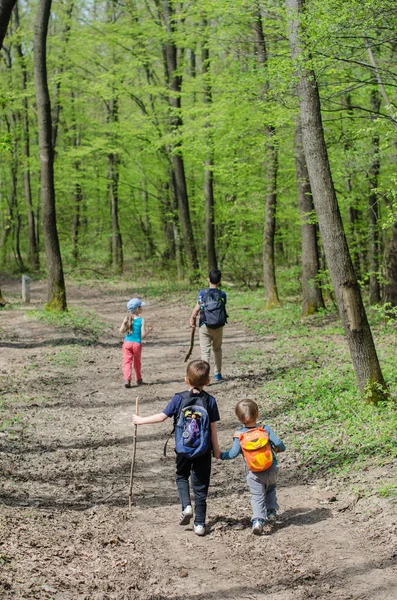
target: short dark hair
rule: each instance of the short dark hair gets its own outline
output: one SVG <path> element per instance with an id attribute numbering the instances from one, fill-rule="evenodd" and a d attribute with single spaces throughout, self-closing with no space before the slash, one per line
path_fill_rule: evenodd
<path id="1" fill-rule="evenodd" d="M 235 408 L 235 413 L 238 419 L 242 423 L 256 421 L 258 417 L 259 413 L 258 405 L 252 400 L 245 399 L 238 402 Z"/>
<path id="2" fill-rule="evenodd" d="M 208 362 L 201 360 L 195 360 L 190 362 L 187 366 L 186 373 L 186 377 L 189 382 L 191 386 L 201 388 L 205 386 L 208 382 L 210 370 L 210 366 Z"/>
<path id="3" fill-rule="evenodd" d="M 210 283 L 215 284 L 215 285 L 220 283 L 221 279 L 221 271 L 218 269 L 212 269 L 209 273 L 209 277 Z"/>

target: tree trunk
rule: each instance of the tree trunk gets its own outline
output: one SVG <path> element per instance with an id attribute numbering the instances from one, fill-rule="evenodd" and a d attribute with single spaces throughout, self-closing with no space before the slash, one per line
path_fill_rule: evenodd
<path id="1" fill-rule="evenodd" d="M 199 266 L 190 214 L 188 196 L 186 183 L 184 163 L 178 137 L 182 124 L 182 120 L 180 115 L 181 103 L 180 97 L 182 84 L 182 76 L 177 74 L 178 64 L 177 48 L 173 39 L 175 28 L 175 22 L 173 14 L 173 9 L 170 0 L 163 0 L 163 11 L 168 37 L 164 47 L 165 52 L 166 70 L 169 89 L 169 101 L 171 112 L 171 128 L 176 138 L 172 151 L 172 160 L 174 169 L 175 181 L 175 188 L 181 226 L 183 243 L 186 254 L 189 259 L 193 279 L 197 277 Z"/>
<path id="2" fill-rule="evenodd" d="M 183 277 L 183 261 L 182 244 L 180 234 L 179 225 L 179 221 L 177 217 L 178 213 L 178 204 L 176 187 L 175 172 L 171 166 L 170 171 L 170 184 L 171 198 L 173 219 L 172 223 L 173 227 L 173 234 L 174 238 L 176 259 L 177 276 L 180 281 Z"/>
<path id="3" fill-rule="evenodd" d="M 60 100 L 60 96 L 62 76 L 64 70 L 67 52 L 67 46 L 70 38 L 71 28 L 71 24 L 70 26 L 73 10 L 74 0 L 71 0 L 69 7 L 66 10 L 66 21 L 63 34 L 64 35 L 63 44 L 61 55 L 58 59 L 58 66 L 56 70 L 54 91 L 53 98 L 52 123 L 52 144 L 55 152 L 60 115 L 62 107 Z"/>
<path id="4" fill-rule="evenodd" d="M 6 306 L 7 303 L 4 298 L 2 294 L 1 287 L 0 289 L 0 307 L 2 307 Z"/>
<path id="5" fill-rule="evenodd" d="M 314 208 L 306 162 L 303 150 L 301 124 L 298 116 L 295 126 L 295 162 L 297 185 L 298 203 L 301 221 L 302 253 L 302 288 L 303 294 L 302 317 L 306 317 L 325 307 L 321 289 L 319 286 L 318 273 L 320 268 L 318 246 L 317 240 L 318 228 L 317 224 L 312 222 L 312 216 L 314 212 Z"/>
<path id="6" fill-rule="evenodd" d="M 360 212 L 357 207 L 352 204 L 352 193 L 353 189 L 350 168 L 347 161 L 345 168 L 345 187 L 348 199 L 348 212 L 349 234 L 351 242 L 350 247 L 350 252 L 357 279 L 361 279 L 363 272 L 362 268 L 363 264 L 361 235 L 359 229 L 359 222 Z M 351 99 L 351 94 L 348 93 L 343 96 L 342 100 L 343 106 L 349 116 L 353 117 L 353 109 Z M 353 145 L 349 133 L 343 132 L 344 150 L 346 153 L 350 151 Z"/>
<path id="7" fill-rule="evenodd" d="M 143 218 L 141 218 L 141 228 L 146 240 L 145 258 L 153 259 L 156 254 L 156 246 L 153 239 L 153 233 L 151 220 L 150 218 L 149 205 L 148 201 L 149 197 L 146 184 L 146 181 L 142 181 L 142 198 L 143 214 Z"/>
<path id="8" fill-rule="evenodd" d="M 81 225 L 81 210 L 83 199 L 83 194 L 80 179 L 80 169 L 81 165 L 80 160 L 76 158 L 74 161 L 74 172 L 75 176 L 74 191 L 74 209 L 72 223 L 72 257 L 73 265 L 77 266 L 79 259 L 79 248 Z M 75 107 L 75 96 L 73 91 L 71 94 L 72 118 L 73 146 L 76 150 L 80 145 L 80 137 L 77 125 L 77 121 Z"/>
<path id="9" fill-rule="evenodd" d="M 265 125 L 265 131 L 267 142 L 266 178 L 267 182 L 266 187 L 265 215 L 263 237 L 263 267 L 264 287 L 266 299 L 266 308 L 271 309 L 280 305 L 277 288 L 275 274 L 275 244 L 277 189 L 278 157 L 278 149 L 276 143 L 276 133 L 275 128 L 271 125 Z M 267 69 L 267 50 L 263 30 L 262 18 L 259 4 L 255 8 L 253 29 L 256 46 L 257 61 L 259 68 Z M 266 102 L 266 94 L 269 88 L 268 81 L 263 92 L 263 101 Z"/>
<path id="10" fill-rule="evenodd" d="M 72 224 L 72 257 L 74 266 L 78 265 L 79 259 L 79 243 L 81 220 L 80 216 L 81 216 L 82 193 L 82 189 L 80 183 L 76 181 L 74 188 L 74 210 Z M 79 172 L 79 167 L 78 163 L 75 163 L 76 178 Z"/>
<path id="11" fill-rule="evenodd" d="M 111 262 L 113 270 L 117 273 L 121 273 L 123 269 L 123 253 L 122 240 L 119 223 L 119 164 L 120 160 L 117 152 L 110 152 L 108 155 L 108 185 L 111 219 Z M 118 123 L 119 119 L 118 112 L 118 98 L 113 98 L 108 105 L 108 122 L 112 124 Z M 113 144 L 116 142 L 113 139 Z"/>
<path id="12" fill-rule="evenodd" d="M 264 228 L 263 239 L 263 264 L 264 286 L 266 298 L 266 309 L 276 308 L 280 305 L 276 283 L 275 270 L 275 261 L 274 242 L 276 226 L 277 183 L 278 161 L 278 151 L 275 140 L 275 129 L 271 126 L 266 126 L 267 148 L 267 181 Z"/>
<path id="13" fill-rule="evenodd" d="M 51 5 L 51 0 L 39 0 L 34 32 L 34 76 L 35 80 L 40 156 L 42 213 L 44 239 L 48 280 L 48 300 L 47 309 L 52 310 L 66 310 L 66 294 L 56 221 L 55 191 L 54 184 L 54 172 L 51 121 L 51 109 L 48 89 L 46 59 L 46 41 Z"/>
<path id="14" fill-rule="evenodd" d="M 210 76 L 210 60 L 208 44 L 208 40 L 204 40 L 202 51 L 202 70 L 204 90 L 204 102 L 207 107 L 207 116 L 205 126 L 208 133 L 207 138 L 207 157 L 205 161 L 204 172 L 204 194 L 205 198 L 206 232 L 206 246 L 208 269 L 210 271 L 217 268 L 217 262 L 215 242 L 215 236 L 214 213 L 215 206 L 214 197 L 214 181 L 213 176 L 214 160 L 213 141 L 212 128 L 210 122 L 210 114 L 212 103 L 212 92 Z M 205 31 L 208 25 L 204 19 L 203 24 Z"/>
<path id="15" fill-rule="evenodd" d="M 285 0 L 288 15 L 289 37 L 292 55 L 296 62 L 301 115 L 303 144 L 313 197 L 327 261 L 340 315 L 343 323 L 360 391 L 368 401 L 376 402 L 387 397 L 387 391 L 374 344 L 348 248 L 330 170 L 322 123 L 319 93 L 314 71 L 305 68 L 302 38 L 302 30 L 299 20 L 304 7 L 304 0 Z"/>
<path id="16" fill-rule="evenodd" d="M 392 308 L 397 307 L 397 221 L 393 224 L 392 237 L 387 255 L 386 264 L 386 271 L 385 276 L 387 282 L 385 286 L 385 301 L 390 304 Z"/>
<path id="17" fill-rule="evenodd" d="M 379 142 L 379 134 L 374 132 L 372 138 L 372 155 L 368 175 L 368 183 L 369 191 L 368 198 L 369 220 L 369 249 L 368 253 L 369 275 L 369 299 L 370 305 L 380 304 L 381 299 L 379 279 L 380 261 L 380 255 L 379 224 L 378 226 L 379 217 L 378 180 L 380 169 Z M 371 92 L 371 110 L 377 114 L 380 108 L 380 96 L 378 90 L 374 88 Z"/>
<path id="18" fill-rule="evenodd" d="M 3 45 L 3 41 L 6 33 L 9 21 L 11 17 L 12 11 L 17 0 L 0 0 L 0 50 Z"/>
<path id="19" fill-rule="evenodd" d="M 109 186 L 108 184 L 111 216 L 111 253 L 112 267 L 115 272 L 121 273 L 123 268 L 123 256 L 122 241 L 119 224 L 118 211 L 118 206 L 119 198 L 118 194 L 119 172 L 119 157 L 114 153 L 108 153 L 108 174 Z"/>
<path id="20" fill-rule="evenodd" d="M 20 241 L 21 221 L 21 217 L 18 211 L 17 213 L 14 226 L 15 251 L 15 255 L 17 264 L 18 264 L 19 270 L 22 274 L 25 270 L 25 267 L 23 261 L 20 249 Z"/>
<path id="21" fill-rule="evenodd" d="M 30 171 L 30 144 L 29 121 L 29 110 L 28 101 L 26 93 L 27 83 L 27 72 L 25 58 L 23 53 L 21 41 L 18 36 L 18 41 L 16 46 L 18 55 L 20 60 L 21 72 L 22 106 L 22 117 L 23 149 L 24 162 L 23 171 L 23 179 L 25 198 L 27 210 L 29 238 L 29 257 L 30 267 L 33 272 L 39 270 L 39 251 L 36 236 L 36 232 L 35 219 L 32 198 Z M 14 10 L 15 24 L 18 34 L 20 29 L 18 4 L 16 4 Z"/>
<path id="22" fill-rule="evenodd" d="M 170 183 L 164 182 L 162 186 L 161 192 L 160 211 L 162 227 L 165 240 L 165 250 L 163 253 L 163 259 L 167 261 L 170 260 L 175 260 L 175 241 L 173 229 L 173 222 L 174 218 L 170 198 Z"/>

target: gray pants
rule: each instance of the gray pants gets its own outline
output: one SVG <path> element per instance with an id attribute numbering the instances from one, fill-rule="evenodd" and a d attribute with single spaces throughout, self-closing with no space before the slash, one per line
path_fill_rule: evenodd
<path id="1" fill-rule="evenodd" d="M 271 466 L 268 470 L 256 473 L 249 471 L 248 470 L 246 480 L 251 493 L 252 519 L 266 519 L 267 511 L 276 511 L 280 508 L 277 503 L 276 488 L 278 472 L 278 466 Z"/>
<path id="2" fill-rule="evenodd" d="M 222 373 L 222 350 L 223 326 L 216 329 L 209 328 L 204 324 L 199 327 L 199 336 L 201 352 L 201 359 L 210 362 L 211 346 L 214 352 L 215 365 L 214 375 Z"/>

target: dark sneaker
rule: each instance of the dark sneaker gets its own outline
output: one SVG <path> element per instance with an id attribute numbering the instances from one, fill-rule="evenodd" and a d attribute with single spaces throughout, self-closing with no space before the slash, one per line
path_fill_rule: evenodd
<path id="1" fill-rule="evenodd" d="M 272 523 L 276 522 L 277 516 L 277 515 L 276 511 L 270 510 L 272 511 L 267 511 L 267 515 L 266 519 L 268 522 L 272 522 Z"/>
<path id="2" fill-rule="evenodd" d="M 214 381 L 222 381 L 223 379 L 222 374 L 218 373 L 214 375 Z"/>
<path id="3" fill-rule="evenodd" d="M 126 388 L 131 388 L 131 384 L 130 380 L 124 380 L 124 384 Z"/>
<path id="4" fill-rule="evenodd" d="M 136 381 L 136 383 L 139 387 L 139 385 L 143 385 L 144 383 L 142 379 L 140 379 Z"/>
<path id="5" fill-rule="evenodd" d="M 192 518 L 193 514 L 192 506 L 191 505 L 187 505 L 184 510 L 182 510 L 179 523 L 181 525 L 188 525 L 190 522 Z"/>
<path id="6" fill-rule="evenodd" d="M 264 521 L 261 519 L 254 519 L 252 522 L 252 533 L 255 535 L 261 535 L 263 531 Z"/>

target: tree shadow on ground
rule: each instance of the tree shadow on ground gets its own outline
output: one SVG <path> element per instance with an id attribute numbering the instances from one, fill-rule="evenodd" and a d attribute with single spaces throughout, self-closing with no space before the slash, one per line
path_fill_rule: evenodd
<path id="1" fill-rule="evenodd" d="M 88 337 L 86 338 L 77 338 L 64 337 L 60 338 L 56 338 L 40 341 L 30 341 L 0 342 L 0 348 L 23 349 L 29 349 L 51 347 L 61 346 L 61 347 L 69 345 L 74 346 L 81 346 L 85 347 L 90 346 L 96 346 L 104 348 L 110 348 L 121 347 L 121 343 L 118 341 L 99 341 Z"/>
<path id="2" fill-rule="evenodd" d="M 277 531 L 292 525 L 298 526 L 314 524 L 323 521 L 332 517 L 332 511 L 325 508 L 314 508 L 303 507 L 293 509 L 286 511 L 279 515 L 276 522 L 270 526 L 272 531 Z M 243 529 L 251 527 L 251 519 L 247 517 L 237 519 L 232 517 L 222 516 L 217 516 L 208 523 L 209 530 L 218 529 Z M 215 526 L 220 525 L 220 527 Z"/>
<path id="3" fill-rule="evenodd" d="M 151 594 L 148 589 L 147 600 L 228 600 L 240 598 L 247 598 L 252 599 L 273 597 L 273 593 L 281 600 L 282 593 L 286 592 L 286 597 L 290 598 L 297 593 L 298 586 L 305 586 L 309 589 L 307 597 L 324 598 L 329 595 L 329 588 L 324 590 L 324 584 L 338 587 L 338 598 L 359 598 L 381 597 L 388 600 L 396 597 L 397 584 L 393 582 L 389 583 L 374 584 L 370 589 L 366 589 L 365 594 L 350 594 L 345 584 L 353 583 L 353 578 L 362 575 L 370 575 L 374 571 L 383 570 L 393 567 L 396 563 L 396 558 L 386 560 L 379 558 L 358 565 L 348 566 L 342 562 L 341 568 L 332 569 L 328 572 L 318 574 L 308 578 L 306 572 L 300 576 L 293 573 L 286 575 L 285 573 L 275 577 L 272 581 L 268 580 L 264 583 L 257 582 L 253 585 L 243 585 L 231 586 L 226 589 L 210 591 L 189 593 L 188 589 L 181 594 Z"/>

